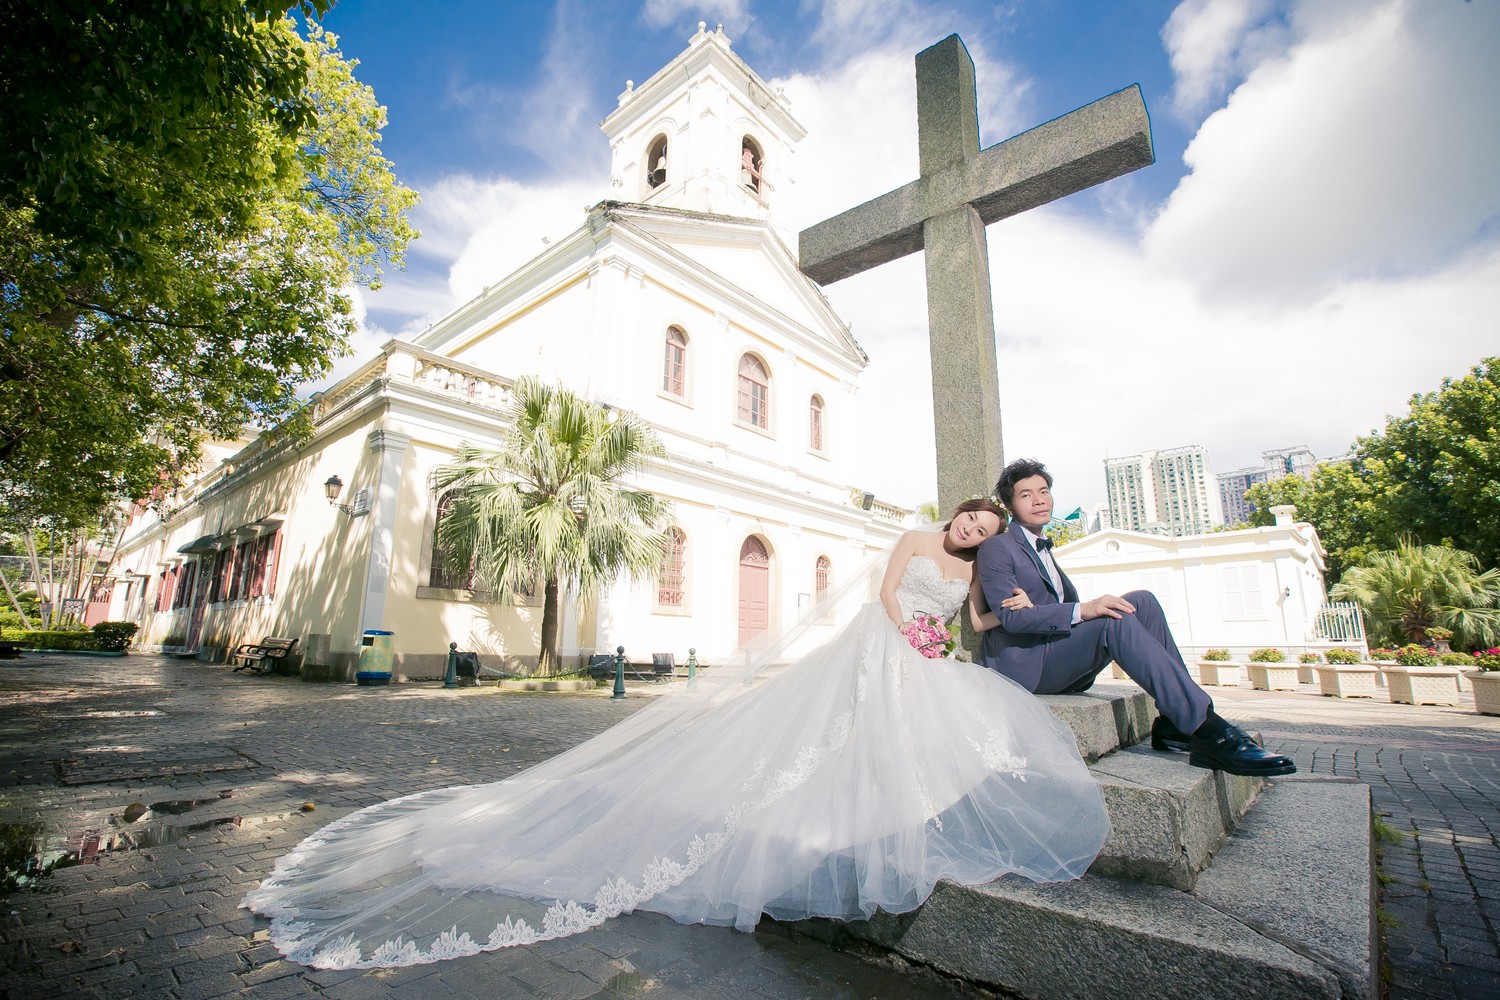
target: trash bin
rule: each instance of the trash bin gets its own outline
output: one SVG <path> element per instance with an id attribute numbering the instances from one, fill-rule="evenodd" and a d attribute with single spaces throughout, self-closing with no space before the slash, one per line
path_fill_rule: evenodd
<path id="1" fill-rule="evenodd" d="M 385 630 L 366 630 L 362 636 L 358 657 L 358 669 L 356 673 L 356 682 L 360 685 L 382 685 L 390 683 L 393 660 L 393 633 Z"/>

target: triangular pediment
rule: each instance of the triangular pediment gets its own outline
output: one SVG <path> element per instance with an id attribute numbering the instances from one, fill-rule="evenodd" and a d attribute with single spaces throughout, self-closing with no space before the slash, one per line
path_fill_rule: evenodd
<path id="1" fill-rule="evenodd" d="M 795 257 L 777 235 L 774 226 L 760 220 L 630 204 L 611 205 L 609 210 L 614 222 L 652 242 L 681 261 L 691 263 L 699 278 L 729 293 L 760 303 L 796 326 L 831 342 L 841 351 L 864 362 L 867 358 L 842 319 L 836 314 L 818 286 L 798 270 Z"/>

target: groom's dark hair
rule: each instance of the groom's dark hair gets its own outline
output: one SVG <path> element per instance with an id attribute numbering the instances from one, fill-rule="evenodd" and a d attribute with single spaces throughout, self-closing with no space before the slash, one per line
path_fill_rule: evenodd
<path id="1" fill-rule="evenodd" d="M 1007 508 L 1011 508 L 1015 484 L 1023 480 L 1041 475 L 1050 490 L 1054 480 L 1043 464 L 1033 459 L 1018 459 L 1004 468 L 996 485 L 994 494 Z"/>

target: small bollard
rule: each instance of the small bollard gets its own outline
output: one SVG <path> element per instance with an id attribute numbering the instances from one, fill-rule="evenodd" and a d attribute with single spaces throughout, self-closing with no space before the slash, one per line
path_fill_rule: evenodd
<path id="1" fill-rule="evenodd" d="M 623 645 L 617 647 L 617 651 L 615 659 L 615 681 L 611 700 L 626 698 L 623 676 L 625 658 Z"/>
<path id="2" fill-rule="evenodd" d="M 453 689 L 458 687 L 456 666 L 457 662 L 457 642 L 450 642 L 448 655 L 446 672 L 443 685 L 445 689 Z"/>
<path id="3" fill-rule="evenodd" d="M 689 687 L 694 686 L 696 677 L 697 664 L 695 648 L 690 647 L 687 665 L 688 671 L 688 678 L 687 683 Z"/>

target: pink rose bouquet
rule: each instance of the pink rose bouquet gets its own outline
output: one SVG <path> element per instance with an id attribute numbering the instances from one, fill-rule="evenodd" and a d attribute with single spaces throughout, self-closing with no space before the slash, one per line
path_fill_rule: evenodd
<path id="1" fill-rule="evenodd" d="M 900 625 L 899 630 L 917 651 L 927 658 L 942 658 L 952 651 L 956 643 L 942 620 L 926 612 L 917 612 L 911 620 Z"/>

